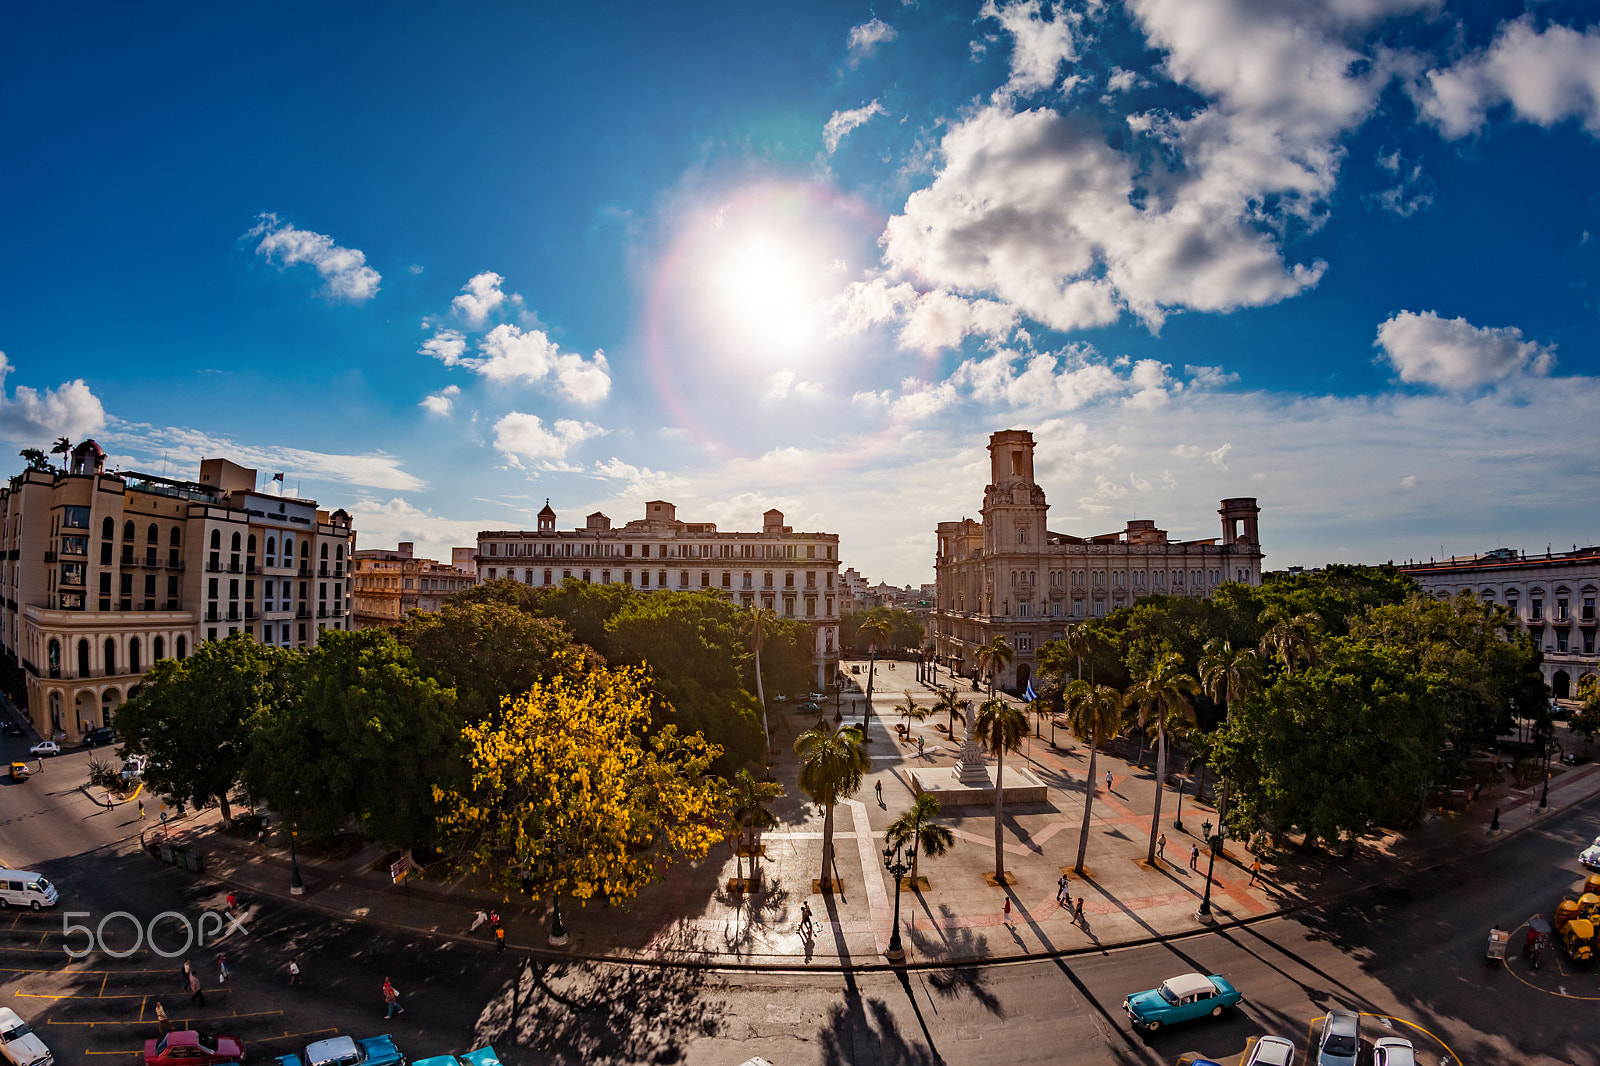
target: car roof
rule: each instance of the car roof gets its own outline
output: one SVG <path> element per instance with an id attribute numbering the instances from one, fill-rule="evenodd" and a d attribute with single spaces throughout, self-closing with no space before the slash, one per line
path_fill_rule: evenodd
<path id="1" fill-rule="evenodd" d="M 1334 1009 L 1328 1012 L 1327 1021 L 1331 1032 L 1355 1034 L 1358 1030 L 1359 1024 L 1359 1018 L 1357 1014 L 1348 1010 Z"/>
<path id="2" fill-rule="evenodd" d="M 1258 1039 L 1255 1051 L 1255 1058 L 1251 1061 L 1261 1063 L 1265 1066 L 1291 1066 L 1296 1050 L 1294 1044 L 1289 1040 L 1271 1035 L 1264 1035 Z M 1280 1048 L 1284 1054 L 1267 1058 L 1263 1053 L 1262 1048 Z"/>
<path id="3" fill-rule="evenodd" d="M 319 1056 L 335 1057 L 354 1053 L 357 1049 L 354 1039 L 348 1036 L 337 1036 L 310 1044 L 306 1048 L 306 1055 L 308 1059 L 313 1059 Z"/>
<path id="4" fill-rule="evenodd" d="M 1215 993 L 1218 989 L 1209 977 L 1196 973 L 1188 973 L 1169 978 L 1164 984 L 1173 994 L 1183 997 L 1203 992 Z"/>
<path id="5" fill-rule="evenodd" d="M 18 1014 L 10 1007 L 0 1006 L 0 1024 L 14 1019 L 20 1024 L 22 1020 Z"/>

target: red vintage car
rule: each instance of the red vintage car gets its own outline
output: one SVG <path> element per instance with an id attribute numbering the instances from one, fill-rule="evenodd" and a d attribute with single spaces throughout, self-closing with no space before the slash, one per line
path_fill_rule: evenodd
<path id="1" fill-rule="evenodd" d="M 193 1030 L 171 1031 L 160 1038 L 145 1041 L 145 1066 L 211 1066 L 240 1063 L 244 1060 L 244 1046 L 241 1040 L 232 1036 L 217 1036 Z"/>

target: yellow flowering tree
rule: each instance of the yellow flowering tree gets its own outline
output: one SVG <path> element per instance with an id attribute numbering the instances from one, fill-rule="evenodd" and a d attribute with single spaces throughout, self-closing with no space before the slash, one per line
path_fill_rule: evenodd
<path id="1" fill-rule="evenodd" d="M 599 894 L 617 902 L 634 897 L 644 885 L 661 878 L 670 862 L 696 860 L 725 839 L 730 804 L 725 783 L 707 774 L 720 749 L 699 735 L 681 736 L 669 725 L 649 736 L 651 685 L 646 671 L 636 667 L 597 668 L 580 677 L 561 675 L 537 683 L 524 695 L 507 701 L 499 720 L 465 726 L 462 734 L 471 784 L 464 793 L 435 787 L 441 822 L 467 864 L 499 887 L 512 888 L 525 869 L 538 893 L 588 900 Z"/>

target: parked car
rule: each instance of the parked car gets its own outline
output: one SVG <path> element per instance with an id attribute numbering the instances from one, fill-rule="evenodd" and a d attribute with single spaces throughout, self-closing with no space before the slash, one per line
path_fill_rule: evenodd
<path id="1" fill-rule="evenodd" d="M 0 724 L 0 734 L 15 736 L 22 736 L 25 732 L 24 728 L 19 723 L 8 720 Z"/>
<path id="2" fill-rule="evenodd" d="M 1133 994 L 1125 998 L 1123 1006 L 1134 1029 L 1154 1032 L 1167 1025 L 1208 1015 L 1214 1017 L 1220 1016 L 1224 1010 L 1237 1005 L 1244 997 L 1220 975 L 1207 976 L 1191 972 L 1171 978 L 1155 989 Z"/>
<path id="3" fill-rule="evenodd" d="M 410 1066 L 502 1066 L 501 1060 L 491 1046 L 487 1046 L 460 1056 L 445 1055 L 413 1060 Z"/>
<path id="4" fill-rule="evenodd" d="M 216 1066 L 220 1064 L 237 1064 L 244 1061 L 245 1054 L 243 1042 L 234 1036 L 217 1036 L 194 1030 L 177 1030 L 165 1034 L 158 1039 L 145 1040 L 145 1066 Z"/>
<path id="5" fill-rule="evenodd" d="M 1416 1066 L 1416 1059 L 1413 1045 L 1408 1039 L 1397 1037 L 1387 1037 L 1375 1041 L 1373 1047 L 1373 1066 Z"/>
<path id="6" fill-rule="evenodd" d="M 339 1036 L 315 1042 L 307 1046 L 302 1053 L 276 1057 L 277 1066 L 405 1066 L 405 1060 L 397 1048 L 390 1034 L 357 1040 L 347 1036 Z"/>
<path id="7" fill-rule="evenodd" d="M 1359 1052 L 1359 1016 L 1351 1011 L 1337 1009 L 1328 1011 L 1322 1023 L 1317 1044 L 1316 1066 L 1355 1066 Z"/>
<path id="8" fill-rule="evenodd" d="M 1600 869 L 1600 837 L 1597 837 L 1592 844 L 1580 854 L 1579 861 L 1584 867 L 1592 869 Z"/>
<path id="9" fill-rule="evenodd" d="M 47 756 L 55 756 L 61 754 L 61 748 L 55 740 L 44 740 L 35 744 L 28 749 L 30 755 L 42 757 Z"/>
<path id="10" fill-rule="evenodd" d="M 1191 1052 L 1181 1055 L 1176 1061 L 1176 1066 L 1221 1066 L 1223 1065 L 1197 1052 Z"/>
<path id="11" fill-rule="evenodd" d="M 108 726 L 102 726 L 90 730 L 83 735 L 82 742 L 85 747 L 95 747 L 111 743 L 115 738 L 115 732 Z"/>
<path id="12" fill-rule="evenodd" d="M 22 781 L 27 779 L 31 776 L 33 771 L 25 762 L 17 761 L 10 762 L 10 776 L 15 780 Z"/>
<path id="13" fill-rule="evenodd" d="M 147 757 L 140 755 L 131 756 L 126 760 L 120 773 L 121 779 L 125 782 L 131 782 L 140 779 L 147 764 Z"/>
<path id="14" fill-rule="evenodd" d="M 14 1010 L 8 1007 L 0 1007 L 0 1054 L 10 1066 L 51 1066 L 54 1062 L 53 1055 L 44 1043 L 17 1014 Z"/>
<path id="15" fill-rule="evenodd" d="M 1267 1035 L 1258 1038 L 1242 1066 L 1292 1066 L 1295 1060 L 1296 1050 L 1293 1042 L 1277 1036 Z"/>
<path id="16" fill-rule="evenodd" d="M 796 704 L 796 710 L 803 712 L 820 712 L 824 709 L 820 703 L 808 700 Z"/>

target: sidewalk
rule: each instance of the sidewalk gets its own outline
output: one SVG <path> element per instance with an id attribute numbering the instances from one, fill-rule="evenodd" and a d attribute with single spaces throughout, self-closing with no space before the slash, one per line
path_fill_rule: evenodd
<path id="1" fill-rule="evenodd" d="M 1184 791 L 1181 830 L 1173 826 L 1178 796 L 1166 789 L 1161 823 L 1167 861 L 1145 865 L 1155 774 L 1100 752 L 1085 875 L 1068 883 L 1071 896 L 1087 898 L 1081 927 L 1056 901 L 1058 880 L 1075 862 L 1084 801 L 1088 752 L 1062 730 L 1053 748 L 1048 726 L 1006 765 L 1028 767 L 1049 785 L 1048 802 L 1008 806 L 1003 832 L 1006 871 L 1015 882 L 1001 889 L 985 880 L 994 870 L 994 824 L 989 808 L 950 808 L 939 819 L 955 833 L 956 845 L 944 856 L 920 861 L 921 889 L 901 892 L 900 921 L 908 964 L 936 965 L 1078 952 L 1181 935 L 1295 910 L 1485 848 L 1600 793 L 1600 763 L 1565 770 L 1551 780 L 1548 810 L 1538 809 L 1540 789 L 1487 788 L 1468 813 L 1434 815 L 1403 836 L 1364 841 L 1353 858 L 1290 849 L 1262 860 L 1265 884 L 1250 885 L 1250 854 L 1232 840 L 1217 859 L 1211 893 L 1212 922 L 1195 918 L 1206 880 L 1206 853 L 1191 871 L 1189 853 L 1216 810 Z M 401 931 L 493 944 L 489 929 L 467 933 L 476 909 L 498 909 L 506 921 L 508 950 L 553 956 L 764 969 L 882 968 L 894 921 L 894 885 L 883 867 L 884 830 L 909 805 L 911 769 L 953 764 L 960 747 L 936 728 L 943 718 L 912 723 L 908 740 L 897 738 L 893 720 L 879 717 L 909 691 L 920 705 L 933 702 L 932 689 L 896 672 L 878 676 L 871 732 L 872 773 L 860 793 L 835 809 L 835 840 L 840 893 L 819 894 L 822 817 L 794 786 L 793 737 L 815 721 L 775 703 L 770 716 L 778 755 L 772 774 L 790 792 L 774 805 L 781 827 L 763 835 L 762 892 L 729 891 L 732 878 L 749 875 L 748 861 L 720 847 L 699 863 L 674 868 L 666 881 L 649 887 L 623 911 L 564 900 L 562 914 L 571 941 L 564 948 L 549 948 L 546 905 L 525 897 L 478 891 L 467 881 L 392 886 L 387 870 L 372 869 L 385 850 L 371 844 L 339 863 L 299 857 L 306 894 L 291 897 L 288 853 L 221 833 L 214 811 L 173 824 L 172 841 L 204 852 L 207 875 L 247 900 L 268 896 Z M 798 932 L 801 901 L 810 901 L 818 929 L 812 938 Z M 1499 808 L 1499 833 L 1488 832 L 1493 809 Z M 926 754 L 915 751 L 919 734 L 926 739 Z"/>

